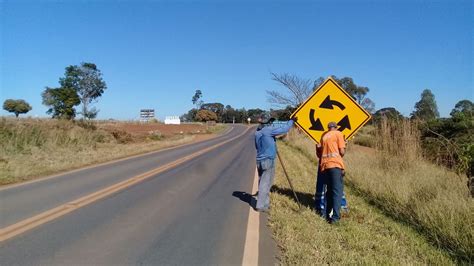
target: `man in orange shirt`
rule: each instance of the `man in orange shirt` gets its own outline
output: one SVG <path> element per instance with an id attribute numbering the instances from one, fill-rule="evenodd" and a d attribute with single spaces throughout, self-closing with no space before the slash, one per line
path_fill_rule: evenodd
<path id="1" fill-rule="evenodd" d="M 329 130 L 324 133 L 320 141 L 321 145 L 318 151 L 321 159 L 320 164 L 321 171 L 327 183 L 326 200 L 327 200 L 326 217 L 329 223 L 336 223 L 340 218 L 340 211 L 343 192 L 343 177 L 342 173 L 344 170 L 344 164 L 342 158 L 345 153 L 345 142 L 344 137 L 341 132 L 337 130 L 337 124 L 331 121 L 328 125 Z M 332 210 L 332 217 L 329 216 Z"/>

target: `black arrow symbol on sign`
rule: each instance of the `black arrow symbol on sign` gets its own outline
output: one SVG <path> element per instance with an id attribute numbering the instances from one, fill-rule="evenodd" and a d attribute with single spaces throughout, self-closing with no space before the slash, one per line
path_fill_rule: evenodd
<path id="1" fill-rule="evenodd" d="M 351 130 L 351 126 L 350 123 L 349 118 L 346 114 L 346 116 L 340 120 L 337 124 L 339 126 L 338 130 L 342 132 L 344 129 L 348 129 Z"/>
<path id="2" fill-rule="evenodd" d="M 324 128 L 319 118 L 316 120 L 315 121 L 314 115 L 315 111 L 314 109 L 310 109 L 310 121 L 312 126 L 308 129 L 313 130 L 320 131 L 324 131 Z"/>
<path id="3" fill-rule="evenodd" d="M 345 106 L 341 103 L 337 101 L 331 100 L 329 94 L 321 104 L 319 107 L 321 108 L 328 109 L 333 109 L 333 107 L 334 105 L 339 107 L 342 110 L 346 109 L 345 108 Z"/>

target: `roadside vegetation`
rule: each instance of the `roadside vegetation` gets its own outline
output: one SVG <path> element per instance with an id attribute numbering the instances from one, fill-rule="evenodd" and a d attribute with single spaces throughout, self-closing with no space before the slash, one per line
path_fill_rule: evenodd
<path id="1" fill-rule="evenodd" d="M 14 113 L 17 118 L 18 118 L 20 114 L 24 114 L 27 113 L 32 110 L 32 109 L 31 105 L 24 100 L 22 99 L 14 100 L 16 99 L 8 99 L 4 101 L 3 105 L 3 109 L 8 112 Z"/>
<path id="2" fill-rule="evenodd" d="M 346 158 L 347 174 L 345 180 L 345 190 L 350 210 L 339 226 L 331 226 L 315 214 L 313 208 L 317 160 L 315 156 L 314 143 L 301 133 L 294 131 L 289 135 L 289 141 L 279 141 L 279 148 L 298 195 L 304 206 L 303 211 L 299 213 L 279 163 L 272 195 L 272 209 L 270 213 L 270 224 L 282 251 L 281 260 L 283 264 L 437 264 L 445 265 L 454 264 L 470 264 L 474 259 L 474 205 L 464 178 L 444 168 L 423 160 L 419 132 L 416 125 L 408 121 L 402 123 L 385 120 L 374 136 L 372 145 L 376 148 L 369 148 L 349 143 Z"/>
<path id="3" fill-rule="evenodd" d="M 109 122 L 75 121 L 46 119 L 14 119 L 0 118 L 0 185 L 14 183 L 32 179 L 38 176 L 42 176 L 89 165 L 178 145 L 209 137 L 225 130 L 226 125 L 217 125 L 212 127 L 200 126 L 199 130 L 166 134 L 156 130 L 138 134 L 131 133 L 118 127 L 108 126 Z"/>

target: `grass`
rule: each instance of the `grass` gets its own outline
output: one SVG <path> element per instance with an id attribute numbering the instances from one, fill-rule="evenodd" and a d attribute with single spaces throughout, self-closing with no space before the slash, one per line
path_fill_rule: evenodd
<path id="1" fill-rule="evenodd" d="M 375 130 L 375 126 L 371 125 L 365 125 L 357 134 L 357 135 L 353 137 L 351 141 L 356 144 L 363 146 L 370 147 L 375 147 L 374 136 Z"/>
<path id="2" fill-rule="evenodd" d="M 178 135 L 171 137 L 164 137 L 159 134 L 152 135 L 147 138 L 135 137 L 124 131 L 109 131 L 98 128 L 92 125 L 85 125 L 68 121 L 48 120 L 36 120 L 30 119 L 14 120 L 2 118 L 0 122 L 0 185 L 15 183 L 32 179 L 37 177 L 107 161 L 157 150 L 190 142 L 196 139 L 197 135 Z M 213 134 L 223 131 L 227 126 L 221 125 L 213 129 Z"/>
<path id="3" fill-rule="evenodd" d="M 350 264 L 369 264 L 373 265 L 382 264 L 423 264 L 452 265 L 453 262 L 447 253 L 435 248 L 431 245 L 411 227 L 397 222 L 389 218 L 379 209 L 367 203 L 366 199 L 360 196 L 350 187 L 345 187 L 350 211 L 349 215 L 344 217 L 339 225 L 332 226 L 315 214 L 313 210 L 316 168 L 316 163 L 298 149 L 281 141 L 279 149 L 303 207 L 302 211 L 298 213 L 298 207 L 292 195 L 280 165 L 277 163 L 276 176 L 271 200 L 270 225 L 274 232 L 275 237 L 282 251 L 280 259 L 282 264 L 287 265 Z"/>
<path id="4" fill-rule="evenodd" d="M 350 208 L 350 216 L 344 218 L 339 226 L 330 226 L 314 214 L 312 210 L 316 170 L 315 148 L 313 143 L 303 135 L 293 131 L 288 141 L 280 142 L 279 147 L 293 182 L 305 207 L 302 213 L 298 213 L 296 204 L 292 198 L 281 168 L 277 168 L 277 172 L 270 215 L 270 223 L 275 233 L 276 238 L 283 251 L 281 259 L 283 264 L 380 264 L 469 264 L 473 262 L 474 243 L 473 234 L 474 206 L 464 179 L 445 169 L 427 162 L 417 154 L 417 133 L 411 131 L 411 125 L 397 126 L 402 127 L 399 132 L 395 132 L 394 125 L 386 125 L 388 130 L 382 131 L 378 129 L 372 142 L 376 149 L 350 144 L 345 158 L 347 173 L 345 190 Z M 396 143 L 384 147 L 383 141 Z M 407 153 L 415 153 L 408 156 L 403 156 Z"/>
<path id="5" fill-rule="evenodd" d="M 223 132 L 224 130 L 228 128 L 228 126 L 224 124 L 217 124 L 214 126 L 210 126 L 207 128 L 207 132 L 210 133 L 214 134 L 217 133 Z"/>

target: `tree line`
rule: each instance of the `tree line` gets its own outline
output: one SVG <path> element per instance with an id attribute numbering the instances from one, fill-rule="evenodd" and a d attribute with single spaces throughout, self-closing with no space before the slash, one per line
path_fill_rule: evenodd
<path id="1" fill-rule="evenodd" d="M 180 119 L 184 122 L 198 122 L 215 121 L 221 123 L 246 123 L 249 117 L 252 121 L 257 121 L 258 118 L 263 115 L 268 115 L 268 111 L 257 108 L 251 109 L 239 108 L 235 108 L 230 105 L 225 105 L 219 102 L 205 103 L 203 100 L 203 95 L 202 91 L 198 89 L 195 93 L 191 100 L 195 107 L 191 109 L 186 113 L 180 116 Z"/>
<path id="2" fill-rule="evenodd" d="M 421 144 L 425 157 L 436 163 L 452 169 L 459 173 L 466 174 L 470 181 L 471 191 L 474 195 L 473 185 L 474 167 L 474 103 L 468 99 L 464 99 L 457 102 L 450 113 L 450 117 L 440 118 L 435 96 L 430 89 L 423 90 L 419 101 L 414 104 L 414 109 L 408 117 L 404 117 L 395 107 L 386 107 L 375 110 L 375 104 L 368 96 L 370 89 L 365 86 L 357 85 L 351 77 L 340 78 L 332 76 L 345 91 L 368 111 L 373 114 L 369 125 L 378 126 L 383 118 L 394 120 L 408 119 L 418 123 L 421 136 Z M 325 79 L 321 77 L 314 80 L 304 79 L 292 74 L 279 74 L 271 73 L 273 80 L 283 87 L 283 90 L 267 90 L 268 102 L 286 107 L 276 111 L 282 114 L 288 114 L 302 103 Z"/>

